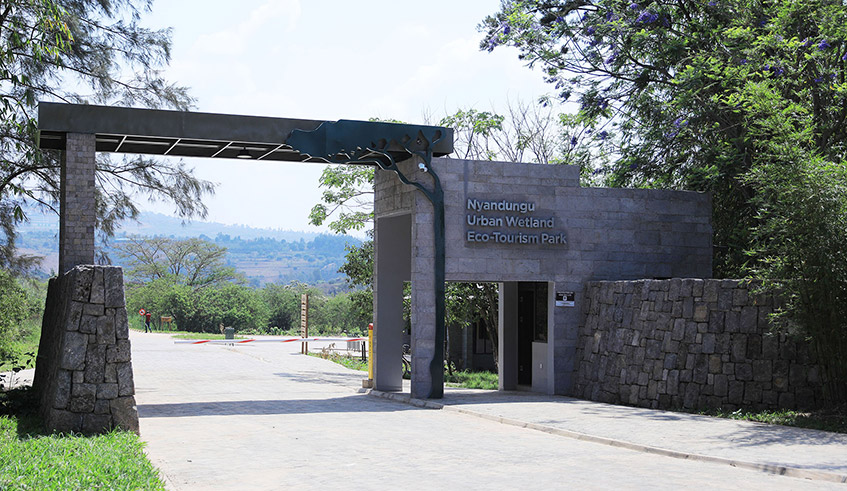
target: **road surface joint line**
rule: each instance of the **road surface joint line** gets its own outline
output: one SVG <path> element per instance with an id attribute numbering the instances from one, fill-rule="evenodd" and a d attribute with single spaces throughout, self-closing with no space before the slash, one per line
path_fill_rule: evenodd
<path id="1" fill-rule="evenodd" d="M 765 464 L 679 451 L 635 443 L 613 438 L 592 435 L 535 423 L 527 422 L 505 417 L 492 415 L 463 408 L 459 408 L 431 401 L 412 398 L 406 394 L 395 392 L 385 392 L 374 389 L 370 389 L 367 393 L 373 396 L 424 408 L 435 409 L 464 414 L 499 423 L 533 430 L 564 437 L 647 453 L 686 460 L 720 464 L 777 475 L 813 480 L 841 483 L 847 483 L 847 475 L 824 471 L 804 469 L 785 465 Z"/>

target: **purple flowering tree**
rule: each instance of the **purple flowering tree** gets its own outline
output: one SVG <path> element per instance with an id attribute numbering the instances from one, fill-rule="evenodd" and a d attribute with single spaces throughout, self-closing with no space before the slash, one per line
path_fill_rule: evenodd
<path id="1" fill-rule="evenodd" d="M 766 285 L 789 292 L 786 308 L 777 313 L 786 325 L 801 327 L 815 342 L 831 370 L 827 374 L 833 399 L 847 400 L 847 258 L 847 84 L 847 6 L 842 2 L 723 0 L 704 2 L 580 0 L 505 0 L 499 11 L 481 22 L 481 49 L 492 50 L 502 45 L 516 47 L 528 65 L 541 70 L 545 79 L 556 87 L 559 99 L 579 101 L 579 118 L 594 128 L 614 129 L 603 141 L 615 145 L 615 159 L 605 171 L 605 184 L 615 186 L 647 186 L 712 192 L 716 276 L 750 276 L 766 280 Z"/>

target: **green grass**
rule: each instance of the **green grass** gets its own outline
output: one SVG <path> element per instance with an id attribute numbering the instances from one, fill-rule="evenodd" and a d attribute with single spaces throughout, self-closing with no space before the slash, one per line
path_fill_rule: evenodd
<path id="1" fill-rule="evenodd" d="M 154 330 L 153 333 L 160 333 L 169 334 L 176 339 L 225 339 L 225 335 L 218 333 L 204 333 L 181 331 L 160 331 Z M 137 332 L 144 333 L 143 324 L 141 329 L 139 329 L 134 326 L 130 325 L 131 329 Z M 245 336 L 236 335 L 235 339 L 241 339 Z"/>
<path id="2" fill-rule="evenodd" d="M 334 352 L 309 352 L 309 356 L 312 356 L 329 360 L 353 370 L 368 372 L 368 365 L 367 361 L 362 361 L 360 357 L 354 357 L 348 354 L 342 354 Z"/>
<path id="3" fill-rule="evenodd" d="M 453 387 L 473 389 L 481 389 L 496 390 L 498 387 L 498 374 L 495 372 L 482 372 L 458 371 L 454 370 L 452 376 L 445 372 L 445 381 L 446 385 Z M 349 355 L 332 352 L 310 352 L 309 355 L 329 360 L 354 370 L 367 371 L 367 362 L 362 362 L 360 357 L 353 357 Z"/>
<path id="4" fill-rule="evenodd" d="M 170 333 L 174 339 L 225 339 L 225 334 L 195 333 L 197 332 L 181 332 L 175 331 Z M 235 335 L 235 339 L 241 339 L 244 337 Z"/>
<path id="5" fill-rule="evenodd" d="M 718 409 L 699 411 L 698 414 L 730 419 L 750 421 L 809 429 L 814 429 L 842 433 L 847 433 L 847 406 L 825 409 L 808 412 L 785 410 L 750 411 L 741 409 L 734 411 L 729 411 Z"/>
<path id="6" fill-rule="evenodd" d="M 142 452 L 143 444 L 137 435 L 128 432 L 114 431 L 104 435 L 94 436 L 47 434 L 43 432 L 38 419 L 34 414 L 31 388 L 0 393 L 0 489 L 79 490 L 86 489 L 128 489 L 161 490 L 165 489 L 157 471 Z"/>
<path id="7" fill-rule="evenodd" d="M 496 372 L 482 371 L 478 372 L 464 371 L 454 371 L 452 376 L 445 372 L 445 384 L 452 387 L 458 387 L 472 389 L 478 389 L 497 390 L 499 383 L 498 375 Z"/>

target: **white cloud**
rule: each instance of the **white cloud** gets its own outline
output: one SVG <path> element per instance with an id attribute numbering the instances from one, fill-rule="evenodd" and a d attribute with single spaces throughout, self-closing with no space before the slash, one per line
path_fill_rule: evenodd
<path id="1" fill-rule="evenodd" d="M 194 50 L 203 53 L 218 55 L 241 55 L 246 53 L 251 40 L 260 35 L 266 34 L 269 30 L 275 31 L 281 23 L 290 31 L 295 28 L 302 12 L 299 0 L 269 0 L 250 12 L 246 19 L 228 28 L 213 33 L 200 35 L 194 45 Z"/>

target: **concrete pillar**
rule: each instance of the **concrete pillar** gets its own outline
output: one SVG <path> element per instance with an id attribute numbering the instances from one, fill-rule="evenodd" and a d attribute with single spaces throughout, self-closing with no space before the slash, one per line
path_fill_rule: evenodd
<path id="1" fill-rule="evenodd" d="M 410 278 L 411 244 L 411 220 L 409 215 L 377 218 L 375 222 L 374 254 L 374 385 L 377 390 L 386 391 L 402 391 L 402 370 L 401 366 L 403 330 L 403 283 Z"/>
<path id="2" fill-rule="evenodd" d="M 91 134 L 67 133 L 66 138 L 66 149 L 62 152 L 61 165 L 59 251 L 59 274 L 63 274 L 78 265 L 94 263 L 94 244 L 96 216 L 95 205 L 95 135 Z"/>
<path id="3" fill-rule="evenodd" d="M 412 397 L 424 399 L 432 396 L 433 376 L 431 370 L 436 350 L 436 306 L 434 270 L 435 266 L 435 252 L 433 240 L 433 209 L 431 204 L 422 193 L 416 191 L 413 195 L 414 203 L 411 239 L 413 246 L 413 256 L 411 266 L 411 301 L 412 309 L 411 313 L 412 337 L 411 343 L 413 363 L 412 369 L 411 392 Z M 436 384 L 443 383 L 436 380 Z M 421 177 L 417 175 L 415 180 Z M 443 371 L 441 375 L 443 381 Z"/>
<path id="4" fill-rule="evenodd" d="M 499 284 L 498 321 L 498 350 L 499 372 L 499 390 L 513 390 L 517 389 L 518 371 L 518 282 L 504 282 Z"/>
<path id="5" fill-rule="evenodd" d="M 584 298 L 582 284 L 575 281 L 555 282 L 555 291 L 575 291 L 575 307 L 554 307 L 552 329 L 548 342 L 552 344 L 553 380 L 552 389 L 555 394 L 564 395 L 573 395 L 575 364 L 582 304 Z"/>

